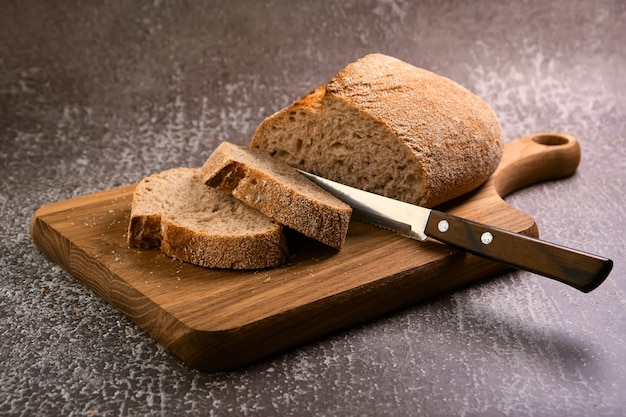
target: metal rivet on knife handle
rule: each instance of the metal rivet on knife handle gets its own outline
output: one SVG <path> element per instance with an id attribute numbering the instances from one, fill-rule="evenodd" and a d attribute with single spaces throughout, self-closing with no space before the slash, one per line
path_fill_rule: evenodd
<path id="1" fill-rule="evenodd" d="M 481 236 L 481 242 L 486 245 L 488 245 L 492 243 L 493 239 L 493 235 L 489 232 L 484 232 Z"/>

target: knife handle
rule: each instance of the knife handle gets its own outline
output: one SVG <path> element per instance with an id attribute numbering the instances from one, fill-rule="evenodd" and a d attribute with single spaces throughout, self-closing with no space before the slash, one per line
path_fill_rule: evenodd
<path id="1" fill-rule="evenodd" d="M 611 271 L 613 264 L 612 260 L 554 244 L 521 234 L 511 232 L 458 217 L 447 213 L 432 210 L 425 229 L 426 235 L 447 244 L 461 248 L 473 254 L 554 279 L 571 286 L 585 293 L 592 291 L 602 283 Z"/>

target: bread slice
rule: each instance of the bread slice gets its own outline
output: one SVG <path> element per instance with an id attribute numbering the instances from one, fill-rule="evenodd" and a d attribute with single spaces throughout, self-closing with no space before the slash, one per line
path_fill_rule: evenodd
<path id="1" fill-rule="evenodd" d="M 341 248 L 345 241 L 352 209 L 348 205 L 317 186 L 288 165 L 273 159 L 267 154 L 223 141 L 203 166 L 204 180 L 208 185 L 229 191 L 237 198 L 260 211 L 277 222 L 337 249 Z"/>
<path id="2" fill-rule="evenodd" d="M 453 81 L 391 57 L 379 54 L 371 54 L 347 66 L 325 85 L 319 87 L 293 104 L 269 117 L 260 124 L 251 141 L 252 148 L 261 150 L 290 165 L 339 182 L 404 201 L 425 206 L 434 206 L 470 191 L 486 181 L 499 164 L 503 147 L 503 134 L 497 117 L 487 103 Z"/>
<path id="3" fill-rule="evenodd" d="M 175 168 L 147 177 L 139 183 L 134 191 L 128 233 L 128 242 L 131 247 L 148 248 L 160 248 L 164 253 L 181 260 L 206 267 L 218 268 L 255 269 L 278 266 L 287 259 L 287 248 L 282 228 L 261 213 L 249 207 L 226 193 L 207 187 L 203 182 L 200 168 Z"/>

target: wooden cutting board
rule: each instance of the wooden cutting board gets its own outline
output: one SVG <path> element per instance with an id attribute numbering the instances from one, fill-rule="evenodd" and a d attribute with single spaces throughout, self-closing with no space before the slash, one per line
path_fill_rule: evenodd
<path id="1" fill-rule="evenodd" d="M 434 241 L 419 242 L 352 220 L 344 249 L 336 251 L 294 233 L 288 237 L 292 256 L 286 265 L 275 269 L 244 271 L 207 269 L 171 259 L 157 250 L 130 249 L 125 241 L 134 184 L 46 205 L 36 211 L 31 224 L 32 239 L 39 249 L 140 326 L 191 367 L 211 371 L 233 369 L 258 359 L 439 294 L 475 282 L 503 271 L 505 266 L 470 255 Z M 501 164 L 490 180 L 476 191 L 439 207 L 451 213 L 508 230 L 538 236 L 536 224 L 532 218 L 506 204 L 501 197 L 524 186 L 541 181 L 569 176 L 575 172 L 580 159 L 580 146 L 574 137 L 552 133 L 531 135 L 506 144 Z"/>

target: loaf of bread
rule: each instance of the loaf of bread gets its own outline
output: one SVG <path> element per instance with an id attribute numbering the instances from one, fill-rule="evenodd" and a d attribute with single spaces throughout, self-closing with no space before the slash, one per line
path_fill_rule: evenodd
<path id="1" fill-rule="evenodd" d="M 178 259 L 205 267 L 243 269 L 254 269 L 278 266 L 287 259 L 287 249 L 282 227 L 258 211 L 242 203 L 228 194 L 208 187 L 203 183 L 201 168 L 175 168 L 147 177 L 139 183 L 134 191 L 127 238 L 130 247 L 149 248 L 160 248 L 163 252 Z"/>
<path id="2" fill-rule="evenodd" d="M 274 159 L 266 153 L 226 142 L 222 142 L 207 160 L 203 167 L 204 179 L 207 185 L 227 191 L 246 204 L 255 208 L 277 222 L 339 250 L 344 245 L 352 209 L 349 206 L 311 182 L 292 167 Z"/>
<path id="3" fill-rule="evenodd" d="M 487 103 L 453 81 L 394 58 L 379 54 L 371 54 L 347 66 L 325 85 L 319 87 L 293 104 L 269 117 L 260 124 L 251 141 L 252 148 L 261 150 L 293 166 L 342 183 L 411 203 L 431 207 L 466 193 L 486 181 L 499 164 L 503 147 L 503 134 L 497 117 Z"/>

